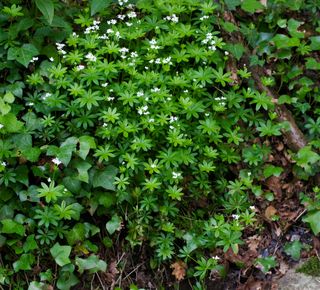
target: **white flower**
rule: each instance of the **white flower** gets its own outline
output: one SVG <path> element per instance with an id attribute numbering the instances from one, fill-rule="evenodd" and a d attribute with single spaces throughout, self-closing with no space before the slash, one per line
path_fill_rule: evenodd
<path id="1" fill-rule="evenodd" d="M 101 22 L 97 20 L 94 20 L 93 23 L 93 25 L 99 25 Z"/>
<path id="2" fill-rule="evenodd" d="M 50 177 L 48 178 L 48 182 L 51 182 L 52 181 Z"/>
<path id="3" fill-rule="evenodd" d="M 83 65 L 78 65 L 76 68 L 78 71 L 82 70 L 86 67 Z"/>
<path id="4" fill-rule="evenodd" d="M 181 177 L 181 173 L 176 172 L 172 172 L 172 177 L 173 179 L 177 179 L 177 178 Z"/>
<path id="5" fill-rule="evenodd" d="M 119 51 L 123 54 L 127 53 L 128 51 L 129 53 L 129 49 L 125 47 L 122 47 Z"/>
<path id="6" fill-rule="evenodd" d="M 108 21 L 107 20 L 107 24 L 109 24 L 110 26 L 110 24 L 114 25 L 118 22 L 117 21 L 116 19 L 112 19 Z"/>
<path id="7" fill-rule="evenodd" d="M 152 123 L 156 120 L 154 118 L 150 118 L 148 121 L 150 123 Z"/>
<path id="8" fill-rule="evenodd" d="M 118 30 L 115 34 L 116 37 L 118 38 L 122 37 L 120 35 L 120 32 Z"/>
<path id="9" fill-rule="evenodd" d="M 170 16 L 168 16 L 163 19 L 166 20 L 170 21 L 174 23 L 176 23 L 180 20 L 179 19 L 176 15 L 177 14 L 173 14 Z"/>
<path id="10" fill-rule="evenodd" d="M 107 29 L 106 33 L 109 34 L 111 34 L 115 32 L 111 29 Z"/>
<path id="11" fill-rule="evenodd" d="M 220 260 L 220 257 L 216 256 L 213 256 L 212 259 L 216 260 Z"/>
<path id="12" fill-rule="evenodd" d="M 52 62 L 55 60 L 53 59 L 55 58 L 51 57 L 48 59 Z"/>
<path id="13" fill-rule="evenodd" d="M 96 56 L 94 56 L 91 52 L 89 53 L 85 56 L 89 61 L 91 61 L 95 62 L 97 60 Z"/>
<path id="14" fill-rule="evenodd" d="M 152 168 L 156 168 L 157 166 L 157 165 L 153 163 L 149 166 Z"/>
<path id="15" fill-rule="evenodd" d="M 250 206 L 249 209 L 253 211 L 255 211 L 256 210 L 255 206 Z"/>
<path id="16" fill-rule="evenodd" d="M 209 46 L 208 48 L 213 51 L 216 51 L 216 47 L 212 45 L 213 46 Z"/>
<path id="17" fill-rule="evenodd" d="M 102 35 L 97 38 L 102 39 L 104 40 L 109 39 L 107 35 L 105 34 Z"/>
<path id="18" fill-rule="evenodd" d="M 102 87 L 107 87 L 108 86 L 108 82 L 101 84 Z"/>
<path id="19" fill-rule="evenodd" d="M 208 19 L 210 17 L 206 15 L 203 16 L 199 19 L 202 21 L 205 19 Z"/>
<path id="20" fill-rule="evenodd" d="M 0 128 L 1 130 L 4 126 L 4 125 L 0 123 Z"/>
<path id="21" fill-rule="evenodd" d="M 226 51 L 224 53 L 226 56 L 230 54 L 228 53 L 230 52 Z"/>
<path id="22" fill-rule="evenodd" d="M 103 123 L 102 127 L 107 127 L 109 125 L 107 123 Z"/>
<path id="23" fill-rule="evenodd" d="M 58 158 L 54 158 L 53 160 L 52 158 L 52 162 L 57 165 L 60 165 L 62 163 Z"/>
<path id="24" fill-rule="evenodd" d="M 137 96 L 140 97 L 144 96 L 144 92 L 143 91 L 139 91 L 138 93 L 137 91 Z"/>
<path id="25" fill-rule="evenodd" d="M 131 52 L 130 56 L 131 54 L 131 57 L 135 58 L 138 57 L 138 53 L 136 52 Z"/>
<path id="26" fill-rule="evenodd" d="M 155 88 L 151 89 L 151 92 L 157 93 L 155 92 L 160 92 L 160 89 L 157 87 L 153 87 Z"/>
<path id="27" fill-rule="evenodd" d="M 174 116 L 170 116 L 170 120 L 169 121 L 170 123 L 174 122 L 178 120 L 178 117 Z"/>
<path id="28" fill-rule="evenodd" d="M 41 99 L 44 100 L 45 100 L 53 94 L 49 93 L 45 93 L 47 94 L 42 95 Z"/>
<path id="29" fill-rule="evenodd" d="M 153 39 L 150 41 L 149 42 L 150 45 L 154 45 L 158 43 L 157 42 L 155 39 Z"/>
<path id="30" fill-rule="evenodd" d="M 124 20 L 126 16 L 121 14 L 120 14 L 116 16 L 118 17 L 117 18 L 121 20 Z"/>
<path id="31" fill-rule="evenodd" d="M 136 18 L 137 16 L 136 12 L 132 11 L 127 14 L 128 18 Z"/>
<path id="32" fill-rule="evenodd" d="M 72 36 L 77 37 L 79 36 L 74 32 L 73 31 Z"/>
<path id="33" fill-rule="evenodd" d="M 236 214 L 232 214 L 232 218 L 236 220 L 238 220 L 240 216 Z"/>
<path id="34" fill-rule="evenodd" d="M 150 68 L 147 66 L 145 66 L 145 69 L 148 70 Z"/>
<path id="35" fill-rule="evenodd" d="M 129 27 L 131 27 L 133 24 L 129 22 L 125 22 L 125 24 Z"/>
<path id="36" fill-rule="evenodd" d="M 108 101 L 111 101 L 115 99 L 114 97 L 108 97 Z"/>
<path id="37" fill-rule="evenodd" d="M 7 163 L 3 161 L 3 162 L 0 163 L 2 166 L 6 167 Z"/>

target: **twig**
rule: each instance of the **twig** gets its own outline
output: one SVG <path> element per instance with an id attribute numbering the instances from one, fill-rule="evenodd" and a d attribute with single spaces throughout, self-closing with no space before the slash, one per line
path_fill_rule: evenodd
<path id="1" fill-rule="evenodd" d="M 103 283 L 98 273 L 95 273 L 96 276 L 97 274 L 98 279 L 103 290 L 107 289 L 105 288 Z"/>

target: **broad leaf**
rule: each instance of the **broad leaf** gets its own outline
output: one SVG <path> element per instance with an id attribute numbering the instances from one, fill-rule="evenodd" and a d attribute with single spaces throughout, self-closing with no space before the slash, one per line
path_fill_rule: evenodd
<path id="1" fill-rule="evenodd" d="M 21 236 L 22 236 L 25 234 L 25 230 L 24 226 L 20 224 L 13 220 L 9 219 L 5 219 L 1 221 L 1 222 L 3 226 L 1 232 L 7 234 L 17 234 Z"/>
<path id="2" fill-rule="evenodd" d="M 117 215 L 115 214 L 109 222 L 107 222 L 106 227 L 106 228 L 110 235 L 114 234 L 113 233 L 121 228 L 121 222 L 122 222 L 121 218 Z"/>
<path id="3" fill-rule="evenodd" d="M 35 0 L 36 5 L 43 15 L 46 20 L 47 20 L 49 24 L 52 24 L 53 19 L 54 15 L 54 5 L 52 0 Z"/>
<path id="4" fill-rule="evenodd" d="M 95 273 L 99 271 L 105 272 L 107 267 L 107 265 L 105 261 L 99 259 L 98 256 L 94 255 L 92 255 L 86 259 L 84 259 L 77 257 L 76 258 L 75 262 L 78 267 L 78 270 L 81 275 L 85 270 L 88 270 L 90 274 L 91 273 Z"/>
<path id="5" fill-rule="evenodd" d="M 93 187 L 102 187 L 108 190 L 115 190 L 115 186 L 114 183 L 116 175 L 118 171 L 116 167 L 112 166 L 109 166 L 107 167 L 101 171 L 100 170 L 95 171 L 93 178 Z"/>
<path id="6" fill-rule="evenodd" d="M 90 5 L 91 12 L 91 16 L 92 16 L 98 12 L 105 9 L 111 2 L 110 0 L 91 0 Z"/>
<path id="7" fill-rule="evenodd" d="M 56 243 L 50 250 L 50 252 L 56 263 L 61 267 L 70 263 L 71 263 L 69 256 L 71 252 L 71 246 L 62 246 L 58 243 Z"/>

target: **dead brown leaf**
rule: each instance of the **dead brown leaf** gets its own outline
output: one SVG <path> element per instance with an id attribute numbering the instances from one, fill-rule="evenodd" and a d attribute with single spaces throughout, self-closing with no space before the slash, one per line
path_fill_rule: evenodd
<path id="1" fill-rule="evenodd" d="M 270 221 L 272 221 L 272 217 L 277 213 L 277 210 L 271 205 L 267 207 L 265 211 L 265 217 Z"/>
<path id="2" fill-rule="evenodd" d="M 276 194 L 277 198 L 279 198 L 280 199 L 282 195 L 282 189 L 281 179 L 280 177 L 272 176 L 268 178 L 265 183 L 268 188 Z"/>
<path id="3" fill-rule="evenodd" d="M 279 271 L 281 275 L 283 275 L 287 272 L 289 268 L 288 264 L 287 264 L 283 261 L 280 262 Z"/>
<path id="4" fill-rule="evenodd" d="M 246 242 L 248 246 L 249 250 L 256 253 L 257 251 L 257 249 L 260 243 L 262 238 L 260 237 L 262 236 L 255 235 L 254 236 L 248 237 Z"/>
<path id="5" fill-rule="evenodd" d="M 179 281 L 183 280 L 186 274 L 187 265 L 182 261 L 180 260 L 171 265 L 171 266 L 169 267 L 173 269 L 172 274 L 175 278 Z"/>

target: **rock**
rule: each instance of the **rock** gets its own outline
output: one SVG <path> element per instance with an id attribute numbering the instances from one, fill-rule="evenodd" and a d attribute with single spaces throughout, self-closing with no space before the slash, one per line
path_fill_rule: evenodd
<path id="1" fill-rule="evenodd" d="M 300 267 L 303 263 L 301 263 L 292 269 L 288 270 L 284 276 L 278 281 L 278 289 L 281 290 L 319 290 L 320 288 L 320 277 L 316 277 L 307 275 L 303 273 L 299 273 L 295 270 Z"/>

